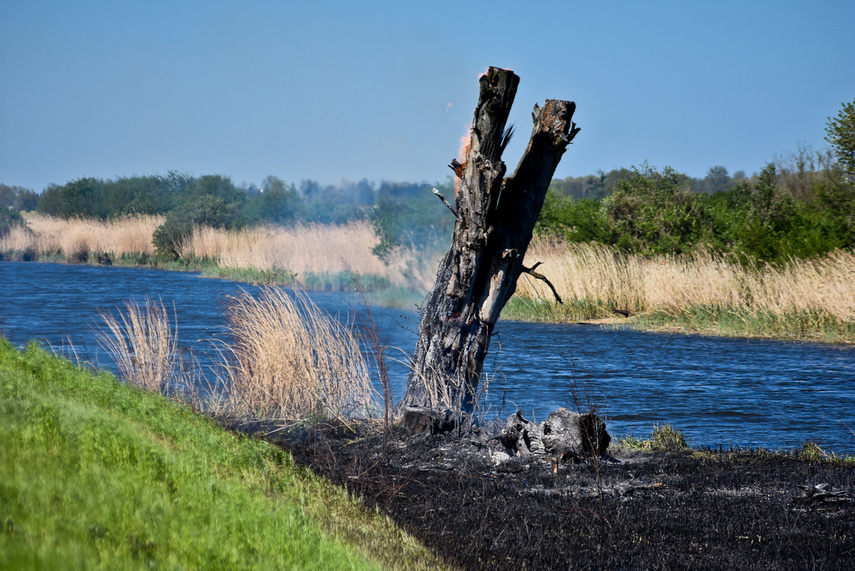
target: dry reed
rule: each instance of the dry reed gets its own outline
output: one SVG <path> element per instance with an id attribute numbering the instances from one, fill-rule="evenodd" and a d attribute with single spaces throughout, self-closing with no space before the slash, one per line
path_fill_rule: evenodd
<path id="1" fill-rule="evenodd" d="M 99 343 L 104 350 L 112 354 L 120 374 L 126 381 L 147 390 L 157 392 L 166 392 L 170 382 L 177 382 L 179 378 L 179 357 L 176 337 L 177 326 L 174 331 L 170 324 L 169 317 L 162 303 L 147 299 L 142 307 L 135 301 L 125 302 L 126 312 L 117 319 L 112 313 L 103 312 L 101 315 L 108 329 L 99 333 Z"/>
<path id="2" fill-rule="evenodd" d="M 325 225 L 311 224 L 288 227 L 264 225 L 236 231 L 206 227 L 197 227 L 181 249 L 182 258 L 191 256 L 216 260 L 220 266 L 227 268 L 250 268 L 263 271 L 283 269 L 297 276 L 296 283 L 304 283 L 300 278 L 310 274 L 323 275 L 346 273 L 378 276 L 387 279 L 393 287 L 412 287 L 426 292 L 436 267 L 435 260 L 426 262 L 421 254 L 414 249 L 399 249 L 386 265 L 371 252 L 378 240 L 371 225 L 366 222 L 352 222 L 341 225 Z"/>
<path id="3" fill-rule="evenodd" d="M 120 257 L 127 254 L 142 254 L 153 255 L 152 235 L 155 229 L 164 222 L 163 216 L 130 215 L 113 220 L 104 221 L 91 219 L 65 219 L 37 214 L 26 214 L 25 218 L 28 228 L 14 227 L 9 235 L 0 240 L 0 253 L 31 252 L 39 256 L 63 255 L 69 261 L 85 261 L 91 253 L 108 253 L 115 257 Z"/>
<path id="4" fill-rule="evenodd" d="M 621 254 L 611 248 L 597 244 L 572 244 L 535 238 L 526 256 L 526 266 L 543 261 L 539 270 L 549 278 L 566 303 L 579 305 L 594 313 L 586 318 L 609 317 L 614 309 L 626 310 L 633 314 L 654 313 L 676 316 L 687 315 L 699 308 L 710 309 L 759 318 L 766 315 L 785 320 L 801 314 L 812 314 L 819 320 L 851 324 L 855 319 L 855 252 L 838 250 L 821 259 L 794 260 L 782 267 L 747 268 L 711 252 L 697 252 L 690 256 L 662 256 L 651 258 Z M 517 294 L 524 299 L 551 300 L 551 294 L 545 284 L 524 276 L 519 281 Z"/>
<path id="5" fill-rule="evenodd" d="M 347 272 L 365 274 L 383 274 L 386 270 L 383 264 L 371 251 L 377 240 L 370 225 L 361 221 L 342 225 L 321 225 L 313 224 L 288 227 L 266 225 L 235 231 L 205 227 L 197 227 L 181 249 L 181 255 L 215 259 L 224 267 L 251 267 L 263 270 L 282 268 L 294 273 L 332 273 Z"/>
<path id="6" fill-rule="evenodd" d="M 327 316 L 304 295 L 299 293 L 289 294 L 280 288 L 264 287 L 256 298 L 247 293 L 231 297 L 225 313 L 234 342 L 227 350 L 233 358 L 229 369 L 230 387 L 234 414 L 284 422 L 296 422 L 311 419 L 318 421 L 333 420 L 346 423 L 356 416 L 367 417 L 376 411 L 375 398 L 366 363 L 356 339 L 350 328 Z"/>

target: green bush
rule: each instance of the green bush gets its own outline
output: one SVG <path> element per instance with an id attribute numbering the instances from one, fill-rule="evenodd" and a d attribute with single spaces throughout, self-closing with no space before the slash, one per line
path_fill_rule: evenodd
<path id="1" fill-rule="evenodd" d="M 183 243 L 192 233 L 194 226 L 204 225 L 219 228 L 228 226 L 234 215 L 234 211 L 221 197 L 212 195 L 202 195 L 195 199 L 188 201 L 168 214 L 165 221 L 153 234 L 153 244 L 157 254 L 174 260 L 179 258 Z"/>
<path id="2" fill-rule="evenodd" d="M 621 439 L 620 444 L 633 449 L 641 450 L 672 451 L 685 450 L 689 448 L 683 433 L 670 425 L 657 425 L 653 427 L 650 439 L 644 440 L 630 436 Z"/>
<path id="3" fill-rule="evenodd" d="M 23 226 L 26 224 L 18 212 L 4 208 L 0 208 L 0 238 L 6 237 L 14 226 Z"/>

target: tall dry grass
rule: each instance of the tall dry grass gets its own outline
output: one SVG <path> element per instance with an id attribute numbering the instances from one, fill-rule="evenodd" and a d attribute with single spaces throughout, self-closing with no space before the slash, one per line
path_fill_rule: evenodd
<path id="1" fill-rule="evenodd" d="M 108 253 L 115 257 L 125 255 L 142 254 L 153 255 L 152 235 L 155 229 L 164 222 L 163 216 L 130 215 L 113 220 L 104 221 L 92 219 L 65 219 L 37 214 L 26 214 L 25 219 L 28 228 L 16 227 L 6 236 L 0 239 L 0 251 L 7 255 L 28 252 L 40 257 L 60 255 L 71 261 L 85 261 L 91 253 Z"/>
<path id="2" fill-rule="evenodd" d="M 212 368 L 213 379 L 206 379 L 195 371 L 187 371 L 177 344 L 177 324 L 173 325 L 162 303 L 147 299 L 142 306 L 134 301 L 125 302 L 125 311 L 101 313 L 106 327 L 99 334 L 99 345 L 115 359 L 120 376 L 130 383 L 149 391 L 180 394 L 195 406 L 225 417 L 282 423 L 309 422 L 317 423 L 333 421 L 346 424 L 357 418 L 376 417 L 377 401 L 363 353 L 351 328 L 326 315 L 303 293 L 290 294 L 279 288 L 267 286 L 256 296 L 245 293 L 229 298 L 226 311 L 232 342 L 223 346 L 221 369 Z M 205 398 L 216 400 L 213 407 Z"/>
<path id="3" fill-rule="evenodd" d="M 119 311 L 118 318 L 110 312 L 102 312 L 101 316 L 107 328 L 98 334 L 99 343 L 104 350 L 113 355 L 120 374 L 127 382 L 153 392 L 166 392 L 170 383 L 178 383 L 180 379 L 179 355 L 176 337 L 177 327 L 173 329 L 167 312 L 162 303 L 146 299 L 143 306 L 134 301 L 125 302 L 125 313 Z"/>
<path id="4" fill-rule="evenodd" d="M 579 318 L 609 317 L 616 308 L 635 314 L 655 313 L 674 316 L 686 316 L 702 310 L 754 318 L 787 320 L 799 315 L 809 315 L 818 322 L 849 324 L 855 323 L 855 251 L 837 251 L 820 259 L 794 260 L 782 267 L 747 268 L 714 253 L 701 252 L 688 256 L 662 256 L 651 258 L 621 254 L 611 248 L 597 244 L 569 244 L 559 241 L 537 238 L 532 243 L 526 256 L 526 266 L 542 260 L 539 271 L 548 277 L 566 303 L 577 306 L 590 313 Z M 546 285 L 523 274 L 518 284 L 518 296 L 524 299 L 549 301 L 553 296 Z"/>
<path id="5" fill-rule="evenodd" d="M 264 287 L 256 297 L 246 293 L 229 298 L 226 314 L 233 342 L 226 350 L 230 357 L 229 375 L 233 414 L 255 418 L 271 419 L 283 422 L 295 422 L 311 418 L 317 421 L 333 420 L 347 423 L 355 417 L 366 417 L 376 412 L 375 396 L 367 366 L 358 342 L 351 329 L 325 314 L 305 295 L 298 293 L 290 295 L 281 288 Z"/>
<path id="6" fill-rule="evenodd" d="M 310 224 L 288 227 L 265 225 L 237 231 L 198 226 L 180 250 L 182 258 L 191 256 L 216 260 L 220 266 L 227 268 L 251 268 L 263 271 L 281 269 L 296 274 L 296 283 L 303 283 L 301 278 L 309 275 L 352 274 L 378 276 L 387 280 L 394 287 L 409 287 L 426 292 L 432 281 L 438 257 L 431 258 L 414 249 L 398 249 L 385 264 L 371 250 L 379 243 L 372 226 L 366 222 L 352 222 L 341 225 L 326 225 Z"/>
<path id="7" fill-rule="evenodd" d="M 355 222 L 342 225 L 321 225 L 313 224 L 288 227 L 265 225 L 237 231 L 198 226 L 179 251 L 182 257 L 192 256 L 217 260 L 220 265 L 227 267 L 251 267 L 262 270 L 281 268 L 297 274 L 306 273 L 332 273 L 347 272 L 367 274 L 381 274 L 386 272 L 384 265 L 371 251 L 377 241 L 370 224 Z"/>

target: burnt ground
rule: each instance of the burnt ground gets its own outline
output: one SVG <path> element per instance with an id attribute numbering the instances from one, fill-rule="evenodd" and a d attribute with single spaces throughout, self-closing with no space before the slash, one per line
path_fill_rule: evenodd
<path id="1" fill-rule="evenodd" d="M 381 434 L 341 436 L 318 434 L 279 441 L 291 450 L 297 461 L 350 490 L 369 507 L 376 507 L 459 569 L 855 569 L 855 467 L 826 462 L 812 463 L 790 455 L 753 450 L 729 451 L 642 452 L 613 446 L 606 458 L 560 463 L 555 471 L 551 459 L 528 456 L 504 457 L 502 444 L 485 434 L 463 437 L 451 435 L 408 436 L 398 432 L 386 442 Z"/>

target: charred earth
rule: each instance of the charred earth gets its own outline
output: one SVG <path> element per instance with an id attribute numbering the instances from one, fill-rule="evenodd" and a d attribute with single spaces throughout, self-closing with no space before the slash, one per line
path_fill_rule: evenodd
<path id="1" fill-rule="evenodd" d="M 368 506 L 380 510 L 443 557 L 454 568 L 473 569 L 850 569 L 855 558 L 855 466 L 825 461 L 808 461 L 796 455 L 757 450 L 649 452 L 611 445 L 603 456 L 508 448 L 507 435 L 513 416 L 502 426 L 473 429 L 466 434 L 418 432 L 399 427 L 388 435 L 370 430 L 355 435 L 316 430 L 279 437 L 279 443 L 291 450 L 296 460 L 346 488 Z"/>

